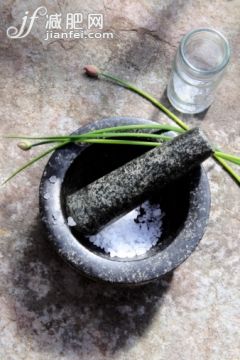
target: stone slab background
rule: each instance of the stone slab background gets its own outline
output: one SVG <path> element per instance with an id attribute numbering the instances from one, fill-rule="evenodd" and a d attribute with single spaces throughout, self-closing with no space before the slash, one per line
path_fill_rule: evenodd
<path id="1" fill-rule="evenodd" d="M 208 229 L 197 251 L 179 268 L 170 276 L 158 283 L 134 290 L 118 289 L 93 283 L 77 275 L 60 260 L 48 246 L 38 220 L 38 187 L 41 174 L 46 158 L 0 189 L 0 275 L 0 360 L 53 360 L 102 359 L 135 360 L 146 358 L 153 360 L 240 360 L 239 316 L 240 298 L 239 233 L 240 211 L 238 186 L 212 161 L 208 161 L 205 166 L 210 179 L 212 198 L 212 209 Z M 99 82 L 88 79 L 82 73 L 83 65 L 93 63 L 132 82 L 149 91 L 167 104 L 165 92 L 173 58 L 180 39 L 189 30 L 199 27 L 213 27 L 223 32 L 231 42 L 232 58 L 228 72 L 218 90 L 215 102 L 206 113 L 196 116 L 182 116 L 189 124 L 202 126 L 213 140 L 228 152 L 240 153 L 240 118 L 239 99 L 240 65 L 239 61 L 240 45 L 240 0 L 216 0 L 210 1 L 148 0 L 84 0 L 48 0 L 3 0 L 0 4 L 0 134 L 47 134 L 68 133 L 82 125 L 101 118 L 117 115 L 142 117 L 166 122 L 165 116 L 137 96 L 108 82 Z M 20 26 L 22 17 L 27 9 L 31 14 L 39 5 L 45 5 L 50 13 L 84 12 L 104 14 L 104 30 L 114 32 L 114 40 L 44 40 L 44 28 L 41 21 L 35 24 L 29 36 L 23 39 L 13 40 L 6 37 L 6 30 L 10 25 Z M 0 176 L 2 180 L 32 155 L 20 152 L 13 143 L 1 139 Z"/>

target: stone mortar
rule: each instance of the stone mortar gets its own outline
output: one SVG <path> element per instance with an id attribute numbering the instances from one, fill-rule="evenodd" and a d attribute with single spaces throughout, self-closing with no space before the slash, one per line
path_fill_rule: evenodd
<path id="1" fill-rule="evenodd" d="M 210 205 L 210 196 L 208 180 L 204 170 L 199 166 L 193 170 L 186 176 L 160 191 L 153 194 L 153 200 L 160 203 L 165 214 L 161 241 L 143 256 L 130 259 L 111 258 L 100 249 L 89 242 L 85 237 L 81 236 L 67 225 L 66 197 L 77 190 L 145 152 L 147 148 L 137 147 L 131 147 L 131 153 L 128 146 L 122 146 L 80 145 L 70 144 L 54 153 L 46 166 L 40 183 L 40 213 L 50 241 L 58 253 L 66 262 L 85 275 L 93 279 L 121 285 L 140 285 L 154 280 L 173 270 L 185 260 L 193 252 L 203 235 L 209 215 Z M 154 123 L 148 120 L 129 118 L 111 118 L 94 123 L 79 129 L 74 133 L 83 133 L 95 129 L 117 125 Z"/>

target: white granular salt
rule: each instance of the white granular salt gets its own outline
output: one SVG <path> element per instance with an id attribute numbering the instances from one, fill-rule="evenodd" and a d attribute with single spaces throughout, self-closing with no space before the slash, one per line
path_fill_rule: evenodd
<path id="1" fill-rule="evenodd" d="M 112 257 L 130 258 L 136 256 L 142 255 L 148 251 L 152 246 L 156 245 L 162 234 L 162 220 L 163 214 L 158 204 L 150 204 L 149 201 L 147 201 L 118 220 L 111 224 L 95 235 L 89 236 L 88 238 L 92 243 L 101 248 Z"/>
<path id="2" fill-rule="evenodd" d="M 67 222 L 68 226 L 72 227 L 77 225 L 73 218 L 72 217 L 68 217 L 67 220 Z"/>
<path id="3" fill-rule="evenodd" d="M 54 175 L 49 178 L 50 183 L 55 184 L 57 180 L 57 177 Z"/>

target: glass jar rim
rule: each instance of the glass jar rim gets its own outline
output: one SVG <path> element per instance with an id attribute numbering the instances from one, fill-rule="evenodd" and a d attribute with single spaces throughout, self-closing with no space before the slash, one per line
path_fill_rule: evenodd
<path id="1" fill-rule="evenodd" d="M 193 70 L 199 73 L 205 74 L 206 75 L 215 73 L 219 72 L 225 68 L 228 63 L 230 59 L 230 52 L 231 54 L 229 42 L 226 37 L 220 32 L 214 29 L 208 28 L 198 28 L 187 33 L 182 39 L 180 45 L 180 50 L 181 56 L 186 65 L 190 67 Z M 212 68 L 213 69 L 206 70 L 198 68 L 191 63 L 185 56 L 184 47 L 191 36 L 199 32 L 199 33 L 204 32 L 206 32 L 213 33 L 217 35 L 223 40 L 225 53 L 223 60 L 220 64 Z"/>

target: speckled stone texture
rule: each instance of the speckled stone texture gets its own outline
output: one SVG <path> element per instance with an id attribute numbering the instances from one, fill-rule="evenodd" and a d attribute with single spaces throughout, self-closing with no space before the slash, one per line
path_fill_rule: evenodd
<path id="1" fill-rule="evenodd" d="M 120 167 L 67 197 L 67 211 L 77 224 L 76 227 L 82 234 L 94 234 L 101 230 L 105 225 L 138 206 L 148 198 L 151 193 L 167 185 L 182 176 L 208 158 L 213 152 L 210 144 L 201 130 L 197 128 L 195 128 L 179 136 L 167 143 L 153 149 Z"/>
<path id="2" fill-rule="evenodd" d="M 240 351 L 239 326 L 240 291 L 239 234 L 240 219 L 239 188 L 211 159 L 204 166 L 209 174 L 212 196 L 212 208 L 208 229 L 197 251 L 171 276 L 155 284 L 139 289 L 116 289 L 94 283 L 81 277 L 60 261 L 53 251 L 49 249 L 38 220 L 38 190 L 40 177 L 46 160 L 43 160 L 3 188 L 0 195 L 0 275 L 0 358 L 6 360 L 91 360 L 138 360 L 144 358 L 151 360 L 238 360 Z M 179 0 L 140 0 L 70 1 L 6 0 L 0 2 L 0 120 L 1 134 L 46 134 L 69 133 L 87 123 L 106 117 L 123 115 L 153 119 L 159 122 L 167 121 L 166 117 L 146 101 L 133 94 L 106 81 L 99 82 L 82 76 L 81 69 L 87 63 L 93 63 L 121 76 L 150 92 L 169 106 L 165 96 L 165 90 L 170 73 L 172 61 L 180 39 L 188 31 L 194 28 L 207 26 L 216 28 L 224 33 L 230 41 L 232 49 L 232 58 L 225 76 L 217 92 L 215 101 L 208 111 L 197 116 L 183 116 L 184 120 L 191 126 L 201 126 L 215 144 L 220 145 L 225 151 L 240 154 L 240 113 L 239 104 L 240 0 L 212 0 L 183 1 Z M 13 41 L 6 38 L 6 29 L 11 25 L 19 25 L 26 10 L 33 11 L 40 5 L 46 4 L 50 13 L 84 11 L 88 13 L 103 13 L 105 17 L 105 29 L 112 29 L 116 35 L 113 40 L 84 40 L 43 42 L 43 25 L 35 26 L 28 38 Z M 0 175 L 2 180 L 34 153 L 21 153 L 15 146 L 8 146 L 7 140 L 1 140 Z"/>

